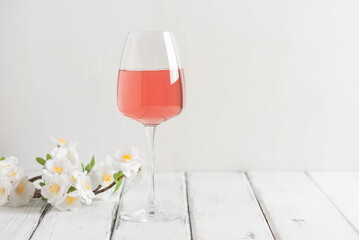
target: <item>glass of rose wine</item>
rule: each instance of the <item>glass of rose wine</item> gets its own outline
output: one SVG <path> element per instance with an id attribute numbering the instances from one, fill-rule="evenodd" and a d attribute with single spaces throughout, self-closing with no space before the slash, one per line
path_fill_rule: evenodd
<path id="1" fill-rule="evenodd" d="M 154 140 L 156 127 L 161 123 L 180 114 L 184 106 L 185 95 L 184 80 L 184 74 L 176 50 L 173 33 L 169 31 L 134 31 L 128 33 L 123 53 L 118 77 L 117 94 L 117 104 L 120 112 L 144 125 L 148 144 L 148 173 L 149 193 L 146 205 L 141 209 L 135 212 L 120 214 L 121 218 L 126 221 L 143 222 L 174 220 L 176 216 L 162 210 L 157 204 L 155 198 L 154 173 L 153 167 L 154 161 Z"/>

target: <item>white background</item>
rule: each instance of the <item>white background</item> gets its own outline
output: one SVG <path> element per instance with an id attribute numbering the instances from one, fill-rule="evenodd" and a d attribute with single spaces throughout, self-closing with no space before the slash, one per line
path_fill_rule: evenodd
<path id="1" fill-rule="evenodd" d="M 79 151 L 82 161 L 87 162 L 94 153 L 98 161 L 118 149 L 134 145 L 146 150 L 144 130 L 140 124 L 119 114 L 116 104 L 117 72 L 127 31 L 171 29 L 175 31 L 185 71 L 187 90 L 187 106 L 180 116 L 159 126 L 157 134 L 157 170 L 266 170 L 283 169 L 292 170 L 315 169 L 359 169 L 359 27 L 358 0 L 234 0 L 230 1 L 208 0 L 128 0 L 63 0 L 59 1 L 41 0 L 0 0 L 0 155 L 16 155 L 27 169 L 39 169 L 33 158 L 44 155 L 53 148 L 50 135 L 79 142 Z"/>

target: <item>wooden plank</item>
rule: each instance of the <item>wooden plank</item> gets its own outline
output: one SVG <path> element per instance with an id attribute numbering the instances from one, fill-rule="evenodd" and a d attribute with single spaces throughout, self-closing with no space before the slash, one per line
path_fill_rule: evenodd
<path id="1" fill-rule="evenodd" d="M 0 239 L 11 239 L 13 240 L 17 239 L 21 240 L 25 239 L 29 239 L 33 232 L 36 228 L 39 222 L 40 218 L 42 214 L 45 210 L 46 203 L 39 199 L 32 199 L 29 205 L 21 207 L 16 208 L 7 206 L 0 207 Z"/>
<path id="2" fill-rule="evenodd" d="M 255 197 L 250 187 L 245 174 L 237 172 L 228 172 L 204 173 L 201 172 L 197 173 L 188 173 L 188 199 L 193 238 L 197 240 L 214 240 L 223 239 L 230 240 L 259 239 L 273 239 L 272 235 Z"/>
<path id="3" fill-rule="evenodd" d="M 164 239 L 179 240 L 191 240 L 190 228 L 188 219 L 185 178 L 184 173 L 162 173 L 155 176 L 156 191 L 157 201 L 164 210 L 169 209 L 174 210 L 174 213 L 183 216 L 179 219 L 174 221 L 162 222 L 138 223 L 128 222 L 120 220 L 114 232 L 112 239 L 117 240 L 137 240 L 141 239 L 152 240 Z M 133 187 L 133 185 L 126 184 L 124 188 L 124 192 L 121 199 L 120 204 L 121 211 L 134 211 L 142 207 L 147 197 L 147 189 L 146 185 Z"/>
<path id="4" fill-rule="evenodd" d="M 248 174 L 252 186 L 265 214 L 274 235 L 277 240 L 323 240 L 333 240 L 344 239 L 346 240 L 359 239 L 356 233 L 321 191 L 305 173 L 301 172 L 252 172 Z"/>
<path id="5" fill-rule="evenodd" d="M 340 171 L 342 172 L 312 172 L 308 173 L 309 175 L 338 209 L 351 224 L 358 233 L 359 229 L 359 172 Z"/>
<path id="6" fill-rule="evenodd" d="M 94 200 L 91 205 L 83 205 L 78 211 L 66 211 L 62 212 L 56 209 L 52 208 L 45 216 L 35 232 L 32 239 L 62 240 L 65 239 L 86 239 L 90 240 L 105 239 L 110 239 L 113 221 L 117 212 L 118 206 L 118 201 L 108 200 L 107 201 L 101 200 Z"/>
<path id="7" fill-rule="evenodd" d="M 18 240 L 29 239 L 35 229 L 48 208 L 46 203 L 39 199 L 32 199 L 29 205 L 21 207 L 15 208 L 7 205 L 0 207 L 0 239 L 7 239 Z M 28 176 L 31 177 L 35 176 L 37 172 L 28 173 Z"/>

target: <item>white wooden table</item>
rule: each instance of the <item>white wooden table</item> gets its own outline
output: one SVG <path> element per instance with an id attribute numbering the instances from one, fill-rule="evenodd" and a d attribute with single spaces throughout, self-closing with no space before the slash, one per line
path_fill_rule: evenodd
<path id="1" fill-rule="evenodd" d="M 238 172 L 219 172 L 213 173 L 193 172 L 189 173 L 165 173 L 157 174 L 156 181 L 158 202 L 165 207 L 170 207 L 180 213 L 182 218 L 171 222 L 149 223 L 134 223 L 119 221 L 119 213 L 123 210 L 135 209 L 145 197 L 144 187 L 131 188 L 125 185 L 119 201 L 96 201 L 90 206 L 85 206 L 76 212 L 60 212 L 50 207 L 39 199 L 33 200 L 30 205 L 22 208 L 0 207 L 0 239 L 56 239 L 61 240 L 78 239 L 167 240 L 243 240 L 247 239 L 320 240 L 344 240 L 359 239 L 359 172 L 250 172 L 246 173 Z"/>

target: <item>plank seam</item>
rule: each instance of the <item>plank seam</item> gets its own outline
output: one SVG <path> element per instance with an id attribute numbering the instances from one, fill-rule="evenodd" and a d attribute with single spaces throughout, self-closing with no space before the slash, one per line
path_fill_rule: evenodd
<path id="1" fill-rule="evenodd" d="M 119 220 L 118 222 L 119 214 L 119 209 L 120 203 L 122 196 L 123 193 L 125 189 L 124 189 L 126 182 L 124 181 L 119 198 L 117 203 L 115 204 L 113 212 L 113 218 L 111 223 L 110 230 L 109 240 L 112 240 L 113 236 L 113 234 L 115 230 L 118 226 Z"/>
<path id="2" fill-rule="evenodd" d="M 251 181 L 250 177 L 249 177 L 247 172 L 244 172 L 244 174 L 246 178 L 249 185 L 251 191 L 255 199 L 266 222 L 269 230 L 274 240 L 278 240 L 281 238 L 278 236 L 274 236 L 279 234 L 274 234 L 274 229 L 272 229 L 269 219 L 269 214 L 267 210 L 264 205 L 264 204 L 263 200 L 260 200 L 261 198 L 258 194 L 256 190 L 256 189 Z M 268 214 L 268 218 L 267 215 L 264 213 L 267 213 Z M 263 202 L 263 204 L 260 203 Z"/>
<path id="3" fill-rule="evenodd" d="M 187 207 L 188 215 L 188 219 L 190 231 L 190 239 L 193 240 L 192 225 L 191 220 L 190 207 L 189 198 L 188 181 L 188 175 L 186 171 L 185 173 L 185 184 L 186 192 L 185 190 L 186 195 Z"/>
<path id="4" fill-rule="evenodd" d="M 305 172 L 306 175 L 313 183 L 325 197 L 334 207 L 345 220 L 351 227 L 357 235 L 359 235 L 359 231 L 358 230 L 344 214 L 340 209 L 325 192 L 315 180 L 308 172 Z"/>
<path id="5" fill-rule="evenodd" d="M 31 239 L 33 236 L 35 232 L 38 228 L 43 219 L 47 213 L 48 212 L 49 212 L 52 207 L 51 208 L 51 204 L 46 204 L 41 210 L 41 214 L 37 223 L 29 238 L 29 240 L 31 240 Z"/>
<path id="6" fill-rule="evenodd" d="M 118 214 L 119 210 L 119 203 L 116 203 L 114 207 L 112 215 L 113 217 L 110 228 L 109 240 L 112 240 L 113 234 L 117 221 Z"/>

